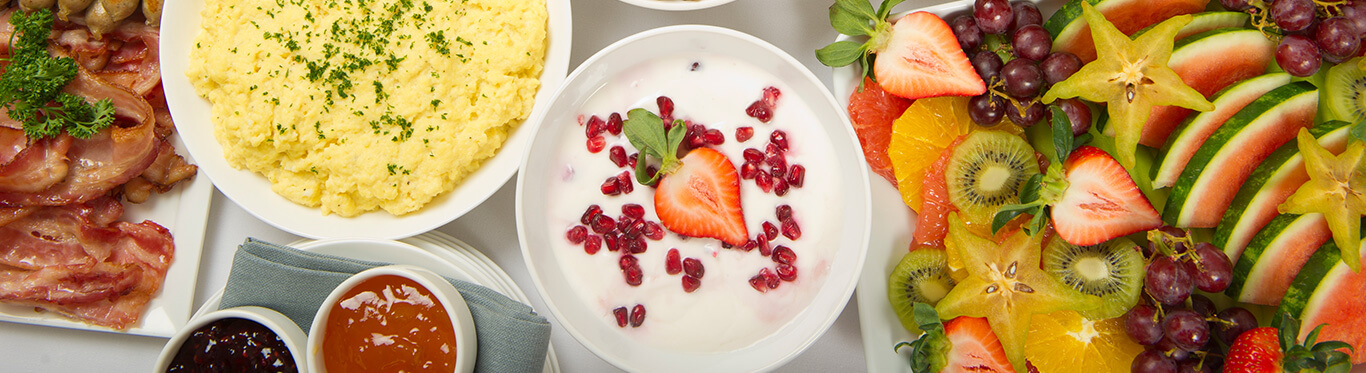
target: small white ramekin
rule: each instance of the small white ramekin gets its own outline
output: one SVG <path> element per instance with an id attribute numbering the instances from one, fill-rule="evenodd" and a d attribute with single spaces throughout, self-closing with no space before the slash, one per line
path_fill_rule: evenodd
<path id="1" fill-rule="evenodd" d="M 272 309 L 254 306 L 241 306 L 210 312 L 189 321 L 186 326 L 170 339 L 163 349 L 157 363 L 156 371 L 164 372 L 175 358 L 181 347 L 195 331 L 216 321 L 234 318 L 246 319 L 262 325 L 279 336 L 289 351 L 299 372 L 306 372 L 309 367 L 303 352 L 307 338 L 306 334 L 290 319 L 284 315 Z"/>

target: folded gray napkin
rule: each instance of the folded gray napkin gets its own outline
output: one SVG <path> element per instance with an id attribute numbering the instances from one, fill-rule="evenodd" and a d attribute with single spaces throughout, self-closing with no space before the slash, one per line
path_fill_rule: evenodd
<path id="1" fill-rule="evenodd" d="M 388 263 L 369 262 L 308 252 L 249 238 L 237 251 L 219 309 L 248 305 L 271 308 L 289 317 L 307 332 L 319 307 L 333 289 L 353 274 Z M 536 372 L 542 370 L 551 332 L 550 325 L 545 317 L 538 315 L 528 306 L 485 287 L 463 281 L 446 278 L 461 294 L 468 305 L 476 326 L 478 346 L 476 372 Z"/>

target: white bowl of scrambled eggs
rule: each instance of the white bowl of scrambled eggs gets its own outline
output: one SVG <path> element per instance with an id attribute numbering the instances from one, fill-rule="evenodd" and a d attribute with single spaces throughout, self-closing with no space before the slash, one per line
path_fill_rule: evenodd
<path id="1" fill-rule="evenodd" d="M 646 8 L 671 11 L 682 11 L 704 9 L 721 5 L 732 2 L 734 0 L 621 0 L 622 2 Z"/>
<path id="2" fill-rule="evenodd" d="M 443 2 L 380 0 L 359 3 L 325 0 L 321 4 L 262 0 L 185 0 L 166 4 L 160 49 L 164 87 L 177 128 L 200 167 L 221 192 L 255 216 L 285 231 L 312 238 L 403 238 L 434 229 L 466 213 L 498 190 L 515 173 L 531 134 L 526 121 L 549 100 L 566 75 L 572 36 L 569 0 Z"/>

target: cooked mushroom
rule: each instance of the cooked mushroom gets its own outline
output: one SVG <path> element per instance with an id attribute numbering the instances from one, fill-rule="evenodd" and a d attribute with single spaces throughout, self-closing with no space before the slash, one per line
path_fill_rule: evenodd
<path id="1" fill-rule="evenodd" d="M 146 23 L 151 26 L 159 26 L 159 22 L 161 17 L 162 7 L 163 0 L 142 0 L 142 11 L 146 19 Z"/>
<path id="2" fill-rule="evenodd" d="M 95 0 L 93 4 L 86 11 L 86 17 L 87 25 L 96 37 L 100 38 L 105 34 L 114 30 L 121 22 L 132 14 L 137 10 L 139 4 L 139 0 Z"/>
<path id="3" fill-rule="evenodd" d="M 18 3 L 22 10 L 27 11 L 32 11 L 40 9 L 45 9 L 53 7 L 56 3 L 56 0 L 19 0 Z"/>
<path id="4" fill-rule="evenodd" d="M 86 10 L 94 0 L 58 0 L 58 10 L 57 14 L 60 19 L 64 20 L 68 20 L 68 16 Z"/>

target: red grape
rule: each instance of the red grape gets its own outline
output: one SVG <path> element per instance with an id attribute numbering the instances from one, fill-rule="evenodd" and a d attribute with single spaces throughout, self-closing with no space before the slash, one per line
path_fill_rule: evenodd
<path id="1" fill-rule="evenodd" d="M 1071 99 L 1062 99 L 1055 102 L 1054 105 L 1060 108 L 1067 116 L 1072 128 L 1072 132 L 1074 136 L 1079 136 L 1087 132 L 1091 126 L 1092 118 L 1090 107 L 1080 100 L 1073 98 Z M 1052 121 L 1052 111 L 1048 109 L 1045 113 L 1050 125 Z"/>
<path id="2" fill-rule="evenodd" d="M 1183 303 L 1193 290 L 1193 281 L 1183 265 L 1169 256 L 1159 255 L 1148 265 L 1145 280 L 1145 290 L 1157 301 L 1167 305 L 1174 305 Z"/>
<path id="3" fill-rule="evenodd" d="M 1040 12 L 1036 5 L 1030 2 L 1022 1 L 1012 5 L 1013 21 L 1011 27 L 1012 32 L 1028 25 L 1041 25 L 1043 20 Z"/>
<path id="4" fill-rule="evenodd" d="M 1216 316 L 1218 320 L 1210 323 L 1213 327 L 1216 337 L 1227 345 L 1231 345 L 1239 335 L 1258 326 L 1256 318 L 1250 311 L 1241 307 L 1232 307 L 1219 312 Z"/>
<path id="5" fill-rule="evenodd" d="M 1062 51 L 1050 54 L 1040 63 L 1040 67 L 1048 84 L 1056 84 L 1066 79 L 1077 72 L 1083 64 L 1081 60 L 1075 55 L 1069 52 Z"/>
<path id="6" fill-rule="evenodd" d="M 1163 332 L 1156 316 L 1157 309 L 1150 305 L 1140 304 L 1131 309 L 1126 315 L 1125 324 L 1127 334 L 1138 343 L 1144 345 L 1153 345 L 1160 341 L 1163 336 Z"/>
<path id="7" fill-rule="evenodd" d="M 956 36 L 961 48 L 965 51 L 969 51 L 977 49 L 982 43 L 984 39 L 984 34 L 977 25 L 973 17 L 969 15 L 962 15 L 953 19 L 951 23 L 951 28 Z"/>
<path id="8" fill-rule="evenodd" d="M 999 55 L 992 51 L 982 50 L 972 55 L 970 62 L 983 81 L 991 84 L 993 80 L 1000 76 L 1000 72 L 1004 64 Z"/>
<path id="9" fill-rule="evenodd" d="M 1361 41 L 1354 22 L 1344 17 L 1339 16 L 1330 18 L 1322 22 L 1317 28 L 1314 39 L 1324 55 L 1346 59 L 1353 56 L 1359 51 Z"/>
<path id="10" fill-rule="evenodd" d="M 1203 242 L 1195 246 L 1196 259 L 1198 258 L 1200 270 L 1194 277 L 1195 283 L 1200 290 L 1213 293 L 1221 292 L 1228 288 L 1232 280 L 1232 263 L 1226 254 L 1210 243 Z"/>
<path id="11" fill-rule="evenodd" d="M 1013 46 L 1014 54 L 1018 57 L 1035 61 L 1040 61 L 1047 57 L 1052 47 L 1052 37 L 1042 26 L 1036 25 L 1028 25 L 1017 29 L 1010 40 Z"/>
<path id="12" fill-rule="evenodd" d="M 1299 77 L 1307 77 L 1316 73 L 1320 67 L 1322 62 L 1319 50 L 1309 38 L 1299 34 L 1292 34 L 1284 36 L 1276 51 L 1276 60 L 1279 66 L 1289 74 Z"/>
<path id="13" fill-rule="evenodd" d="M 1229 10 L 1236 11 L 1242 11 L 1249 8 L 1251 6 L 1248 0 L 1220 0 L 1221 5 L 1222 5 Z"/>
<path id="14" fill-rule="evenodd" d="M 1042 72 L 1034 61 L 1023 59 L 1015 59 L 1006 63 L 1002 68 L 1001 73 L 1006 92 L 1012 96 L 1018 98 L 1032 98 L 1038 95 L 1042 88 L 1044 82 Z"/>
<path id="15" fill-rule="evenodd" d="M 1026 107 L 1023 113 L 1020 112 L 1016 104 L 1006 103 L 1006 116 L 1014 123 L 1022 127 L 1029 127 L 1033 125 L 1044 118 L 1045 114 L 1045 105 L 1033 100 L 1027 101 L 1023 101 L 1019 104 Z"/>
<path id="16" fill-rule="evenodd" d="M 992 126 L 1000 122 L 1005 113 L 1005 103 L 998 97 L 994 96 L 989 92 L 969 98 L 969 117 L 976 123 L 983 126 Z"/>
<path id="17" fill-rule="evenodd" d="M 1192 310 L 1181 309 L 1169 311 L 1163 321 L 1163 330 L 1167 337 L 1179 348 L 1186 351 L 1198 351 L 1208 343 L 1210 336 L 1208 325 L 1205 321 L 1203 316 Z"/>
<path id="18" fill-rule="evenodd" d="M 1002 34 L 1006 32 L 1014 18 L 1012 8 L 1007 0 L 975 0 L 973 15 L 982 32 L 989 34 Z"/>
<path id="19" fill-rule="evenodd" d="M 1131 372 L 1136 373 L 1176 373 L 1177 363 L 1171 358 L 1166 356 L 1160 351 L 1153 349 L 1147 349 L 1142 353 L 1135 357 L 1131 365 Z"/>
<path id="20" fill-rule="evenodd" d="M 1310 26 L 1314 20 L 1315 16 L 1315 5 L 1313 0 L 1275 0 L 1271 2 L 1269 11 L 1272 19 L 1281 29 L 1288 32 L 1292 32 L 1304 30 Z"/>

